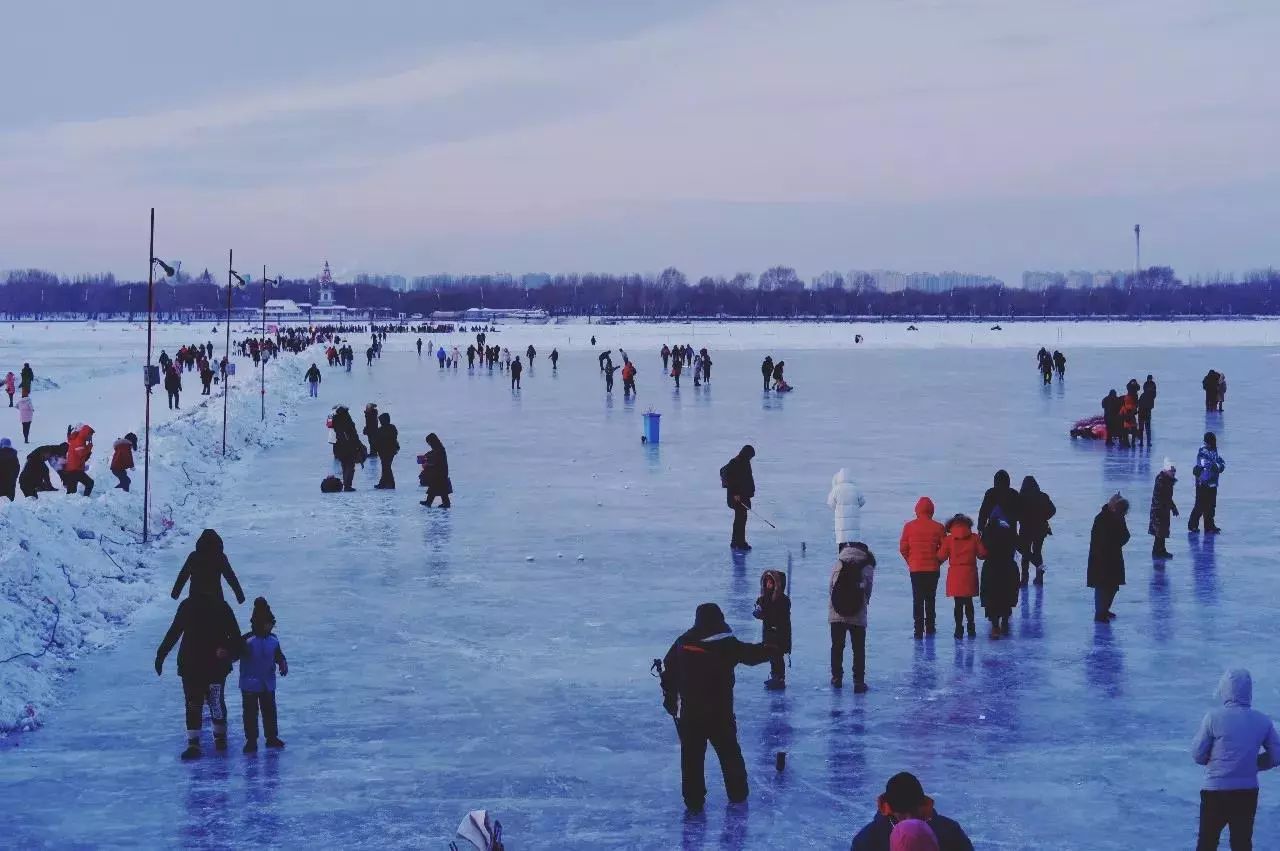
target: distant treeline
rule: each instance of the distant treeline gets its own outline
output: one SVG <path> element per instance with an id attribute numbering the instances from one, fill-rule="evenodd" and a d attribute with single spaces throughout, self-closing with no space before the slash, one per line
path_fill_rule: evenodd
<path id="1" fill-rule="evenodd" d="M 678 270 L 668 269 L 658 276 L 554 275 L 530 289 L 506 277 L 475 276 L 441 279 L 434 289 L 401 292 L 366 284 L 335 286 L 336 302 L 357 309 L 383 308 L 409 315 L 472 308 L 538 308 L 562 316 L 699 317 L 820 317 L 860 316 L 1019 317 L 1064 316 L 1082 317 L 1280 315 L 1280 271 L 1261 272 L 1242 282 L 1187 286 L 1167 267 L 1154 267 L 1105 287 L 1035 291 L 1001 287 L 960 288 L 938 293 L 916 291 L 880 292 L 863 280 L 839 288 L 804 289 L 792 269 L 778 267 L 761 274 L 759 287 L 745 274 L 732 279 L 705 277 L 691 285 Z M 91 318 L 112 315 L 145 316 L 147 309 L 147 283 L 120 282 L 110 275 L 69 280 L 38 270 L 11 271 L 0 287 L 0 315 L 31 317 L 55 314 L 76 314 Z M 178 284 L 163 278 L 154 288 L 154 309 L 163 317 L 187 310 L 218 311 L 226 309 L 226 287 L 214 283 L 207 274 Z M 267 297 L 315 304 L 320 286 L 315 279 L 286 281 L 269 289 Z M 235 309 L 258 308 L 262 301 L 261 283 L 252 280 L 247 288 L 231 291 Z"/>

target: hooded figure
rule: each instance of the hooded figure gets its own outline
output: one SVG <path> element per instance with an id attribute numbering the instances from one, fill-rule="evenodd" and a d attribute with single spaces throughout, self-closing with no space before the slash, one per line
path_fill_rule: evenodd
<path id="1" fill-rule="evenodd" d="M 846 468 L 842 468 L 833 476 L 831 490 L 827 499 L 827 504 L 834 512 L 835 535 L 838 552 L 843 544 L 858 540 L 860 533 L 860 512 L 865 503 L 864 496 L 857 488 Z"/>
<path id="2" fill-rule="evenodd" d="M 187 558 L 176 580 L 171 593 L 172 599 L 178 599 L 184 586 L 190 578 L 190 595 L 211 594 L 221 599 L 223 595 L 221 581 L 224 577 L 240 605 L 245 602 L 245 595 L 224 551 L 224 544 L 217 532 L 206 528 L 199 537 L 193 551 Z"/>
<path id="3" fill-rule="evenodd" d="M 63 469 L 63 479 L 69 494 L 75 494 L 79 484 L 85 484 L 84 495 L 90 496 L 95 481 L 87 475 L 86 468 L 92 454 L 94 429 L 87 425 L 80 425 L 68 436 L 66 462 Z"/>
<path id="4" fill-rule="evenodd" d="M 184 761 L 200 757 L 199 741 L 202 725 L 203 707 L 207 704 L 212 723 L 216 750 L 226 750 L 226 726 L 225 681 L 241 651 L 241 633 L 233 611 L 219 595 L 208 593 L 196 593 L 181 602 L 170 627 L 157 651 L 154 664 L 157 675 L 161 674 L 165 658 L 181 637 L 177 666 L 182 681 L 185 703 L 187 748 L 182 754 Z"/>
<path id="5" fill-rule="evenodd" d="M 1156 477 L 1151 500 L 1148 531 L 1155 539 L 1152 552 L 1153 558 L 1160 559 L 1172 558 L 1172 554 L 1168 552 L 1165 542 L 1170 535 L 1171 517 L 1178 516 L 1178 509 L 1174 501 L 1174 491 L 1176 483 L 1176 469 L 1172 461 L 1166 458 L 1161 471 Z"/>
<path id="6" fill-rule="evenodd" d="M 1044 575 L 1043 547 L 1046 537 L 1053 534 L 1049 522 L 1056 514 L 1056 507 L 1050 497 L 1040 489 L 1034 476 L 1025 476 L 1018 497 L 1020 516 L 1018 535 L 1018 547 L 1022 554 L 1021 585 L 1027 585 L 1029 578 L 1029 566 L 1034 565 L 1036 569 L 1036 585 L 1042 584 Z"/>
<path id="7" fill-rule="evenodd" d="M 355 464 L 363 460 L 364 448 L 356 431 L 355 425 L 348 409 L 344 406 L 337 406 L 330 418 L 335 440 L 333 451 L 334 457 L 339 461 L 342 470 L 343 488 L 345 492 L 355 491 L 352 485 Z"/>
<path id="8" fill-rule="evenodd" d="M 1092 525 L 1087 572 L 1087 586 L 1095 590 L 1095 622 L 1107 623 L 1116 616 L 1109 609 L 1120 587 L 1124 585 L 1126 580 L 1123 547 L 1131 539 L 1125 518 L 1129 507 L 1128 502 L 1118 492 L 1101 508 Z"/>
<path id="9" fill-rule="evenodd" d="M 1203 719 L 1192 743 L 1192 755 L 1195 762 L 1206 767 L 1205 781 L 1202 788 L 1198 848 L 1217 848 L 1223 828 L 1230 825 L 1232 848 L 1250 848 L 1258 796 L 1257 772 L 1274 768 L 1280 760 L 1280 739 L 1270 718 L 1252 707 L 1252 680 L 1248 669 L 1227 669 L 1218 685 L 1217 697 L 1224 705 L 1208 712 Z"/>
<path id="10" fill-rule="evenodd" d="M 0 438 L 0 497 L 7 497 L 11 502 L 16 500 L 16 486 L 20 471 L 20 465 L 17 453 L 9 438 Z"/>
<path id="11" fill-rule="evenodd" d="M 379 427 L 379 412 L 375 403 L 369 403 L 364 410 L 364 414 L 365 424 L 362 432 L 368 439 L 369 455 L 378 455 L 377 446 L 378 442 L 377 438 L 377 434 Z"/>
<path id="12" fill-rule="evenodd" d="M 936 593 L 940 574 L 939 550 L 945 537 L 945 530 L 942 524 L 933 519 L 935 508 L 932 500 L 927 497 L 920 497 L 915 507 L 916 517 L 904 525 L 900 538 L 900 552 L 909 567 L 913 600 L 913 612 L 916 638 L 936 633 L 935 618 Z"/>
<path id="13" fill-rule="evenodd" d="M 782 654 L 791 653 L 791 601 L 785 593 L 787 577 L 782 571 L 768 570 L 761 575 L 761 592 L 755 604 L 753 615 L 762 621 L 762 643 L 778 648 L 780 652 L 771 662 L 771 675 L 765 687 L 775 690 L 785 687 L 785 669 L 782 663 Z"/>
<path id="14" fill-rule="evenodd" d="M 992 639 L 1010 634 L 1009 618 L 1018 601 L 1018 573 L 1015 557 L 1017 541 L 1015 530 L 1005 517 L 1002 509 L 997 506 L 989 517 L 987 526 L 982 536 L 982 544 L 988 552 L 981 571 L 980 596 L 986 615 L 992 626 Z"/>
<path id="15" fill-rule="evenodd" d="M 889 779 L 884 792 L 878 799 L 878 811 L 874 819 L 859 832 L 851 844 L 851 851 L 890 851 L 897 848 L 915 849 L 920 848 L 948 851 L 973 851 L 974 846 L 958 823 L 936 812 L 934 801 L 925 794 L 920 782 L 913 774 L 902 772 Z M 936 844 L 928 845 L 928 840 L 915 824 L 917 820 L 929 830 Z M 924 841 L 924 845 L 894 845 L 895 839 L 899 843 Z M 904 825 L 912 825 L 900 833 L 899 829 Z"/>
<path id="16" fill-rule="evenodd" d="M 738 740 L 733 699 L 735 680 L 734 669 L 739 664 L 758 665 L 779 654 L 777 649 L 761 644 L 744 643 L 735 638 L 717 604 L 705 603 L 698 606 L 693 627 L 678 638 L 664 658 L 661 679 L 665 709 L 676 721 L 681 743 L 682 793 L 687 809 L 697 812 L 703 808 L 706 796 L 704 761 L 707 743 L 714 748 L 720 761 L 729 801 L 737 803 L 745 802 L 749 793 L 747 771 Z"/>
<path id="17" fill-rule="evenodd" d="M 395 481 L 392 469 L 392 462 L 400 447 L 398 440 L 398 428 L 392 424 L 389 413 L 381 413 L 378 418 L 378 426 L 371 439 L 375 445 L 375 449 L 380 461 L 381 474 L 380 479 L 374 489 L 395 489 Z"/>
<path id="18" fill-rule="evenodd" d="M 965 515 L 957 514 L 947 523 L 947 535 L 938 551 L 939 562 L 950 561 L 946 583 L 946 595 L 954 599 L 955 638 L 962 638 L 962 622 L 967 618 L 969 637 L 976 637 L 975 613 L 972 599 L 980 594 L 978 559 L 987 559 L 988 553 L 982 539 L 973 533 L 973 521 Z"/>
<path id="19" fill-rule="evenodd" d="M 1006 521 L 1016 529 L 1020 514 L 1020 498 L 1018 493 L 1012 489 L 1010 474 L 1004 470 L 998 470 L 993 476 L 993 487 L 985 492 L 977 520 L 977 530 L 980 534 L 984 532 L 991 513 L 997 506 L 1001 508 Z"/>
<path id="20" fill-rule="evenodd" d="M 22 494 L 27 497 L 38 498 L 38 493 L 56 490 L 51 483 L 49 473 L 50 469 L 48 462 L 52 456 L 60 451 L 65 453 L 65 449 L 53 446 L 41 446 L 29 453 L 19 478 L 19 484 Z"/>

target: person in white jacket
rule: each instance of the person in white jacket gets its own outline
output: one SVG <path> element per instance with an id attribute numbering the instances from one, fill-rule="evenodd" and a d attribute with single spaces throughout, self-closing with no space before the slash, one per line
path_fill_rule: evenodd
<path id="1" fill-rule="evenodd" d="M 826 502 L 834 512 L 834 527 L 838 553 L 843 545 L 858 541 L 860 532 L 860 512 L 865 502 L 863 495 L 857 488 L 846 468 L 841 468 L 833 477 L 831 490 Z"/>

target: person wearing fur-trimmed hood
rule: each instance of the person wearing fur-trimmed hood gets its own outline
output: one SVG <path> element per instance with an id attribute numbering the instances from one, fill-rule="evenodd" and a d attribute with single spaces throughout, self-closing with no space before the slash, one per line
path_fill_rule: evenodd
<path id="1" fill-rule="evenodd" d="M 755 604 L 753 615 L 762 621 L 762 643 L 777 647 L 781 652 L 771 659 L 771 675 L 764 685 L 771 690 L 781 690 L 785 688 L 785 669 L 782 659 L 782 654 L 790 653 L 792 636 L 791 619 L 791 602 L 786 593 L 786 574 L 776 570 L 766 570 L 761 577 L 761 593 Z"/>
<path id="2" fill-rule="evenodd" d="M 1161 470 L 1156 476 L 1151 500 L 1148 531 L 1154 538 L 1152 553 L 1153 559 L 1162 560 L 1174 557 L 1166 548 L 1166 541 L 1170 536 L 1171 518 L 1179 515 L 1179 511 L 1174 501 L 1174 491 L 1177 479 L 1174 463 L 1166 457 Z"/>

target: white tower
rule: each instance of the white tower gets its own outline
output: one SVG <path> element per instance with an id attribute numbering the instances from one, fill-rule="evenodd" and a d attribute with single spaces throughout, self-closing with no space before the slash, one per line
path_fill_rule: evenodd
<path id="1" fill-rule="evenodd" d="M 333 307 L 335 304 L 334 293 L 334 285 L 329 264 L 326 259 L 319 281 L 320 286 L 317 306 L 322 307 Z"/>

